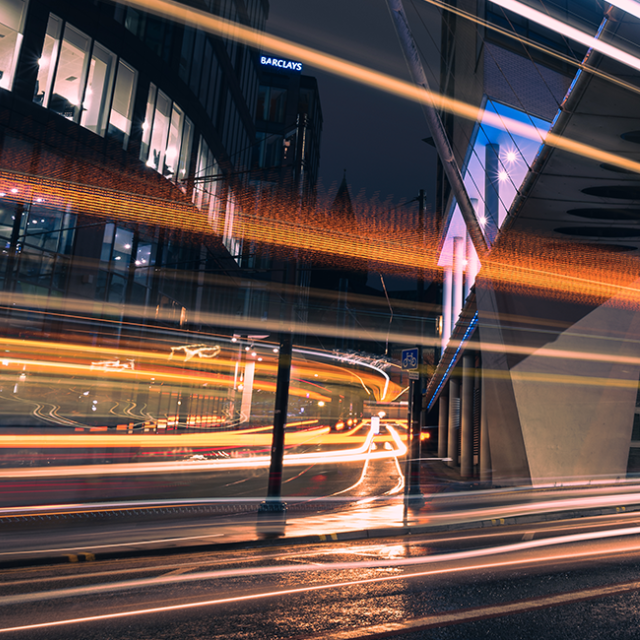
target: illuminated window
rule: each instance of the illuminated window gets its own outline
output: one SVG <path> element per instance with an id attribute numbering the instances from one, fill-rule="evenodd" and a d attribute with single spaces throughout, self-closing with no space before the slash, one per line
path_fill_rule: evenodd
<path id="1" fill-rule="evenodd" d="M 180 149 L 184 118 L 184 112 L 175 104 L 173 104 L 170 123 L 168 140 L 164 160 L 163 175 L 170 178 L 175 176 L 176 171 L 179 160 Z"/>
<path id="2" fill-rule="evenodd" d="M 188 173 L 192 139 L 193 125 L 185 116 L 183 110 L 161 91 L 151 83 L 148 96 L 146 115 L 143 127 L 143 136 L 140 157 L 149 166 L 168 178 L 175 181 L 184 179 Z"/>
<path id="3" fill-rule="evenodd" d="M 171 100 L 162 91 L 158 91 L 152 125 L 149 153 L 147 160 L 147 166 L 154 168 L 157 171 L 162 171 L 164 162 L 170 121 L 171 107 Z"/>
<path id="4" fill-rule="evenodd" d="M 22 42 L 27 2 L 23 0 L 3 0 L 0 4 L 0 87 L 11 90 L 20 47 Z"/>
<path id="5" fill-rule="evenodd" d="M 112 258 L 111 260 L 114 270 L 123 272 L 127 271 L 131 258 L 133 243 L 133 232 L 119 227 L 115 231 L 112 253 Z"/>
<path id="6" fill-rule="evenodd" d="M 89 62 L 90 38 L 72 26 L 67 24 L 64 31 L 64 37 L 61 45 L 53 92 L 49 104 L 50 109 L 67 118 L 77 122 L 80 111 L 80 107 L 83 91 L 83 84 Z"/>
<path id="7" fill-rule="evenodd" d="M 185 118 L 182 136 L 179 169 L 177 177 L 181 180 L 183 180 L 188 176 L 189 168 L 193 136 L 193 125 L 189 119 Z"/>
<path id="8" fill-rule="evenodd" d="M 48 106 L 48 102 L 58 53 L 62 28 L 62 20 L 51 14 L 48 21 L 44 44 L 41 56 L 38 62 L 38 72 L 34 94 L 34 102 L 42 106 Z"/>
<path id="9" fill-rule="evenodd" d="M 208 213 L 208 219 L 211 224 L 216 221 L 218 212 L 218 194 L 220 169 L 218 164 L 204 139 L 200 138 L 195 184 L 193 196 L 193 202 L 199 208 Z"/>
<path id="10" fill-rule="evenodd" d="M 94 43 L 86 89 L 82 107 L 81 125 L 101 136 L 106 132 L 108 106 L 111 101 L 111 94 L 116 65 L 116 56 L 98 43 Z"/>
<path id="11" fill-rule="evenodd" d="M 143 130 L 142 142 L 141 146 L 140 159 L 144 161 L 147 160 L 149 153 L 149 145 L 151 137 L 151 130 L 153 119 L 153 115 L 157 91 L 157 88 L 152 82 L 149 88 L 145 115 L 145 119 L 142 126 Z"/>
<path id="12" fill-rule="evenodd" d="M 121 139 L 123 148 L 127 148 L 129 136 L 131 131 L 133 105 L 135 88 L 137 80 L 137 72 L 123 60 L 119 60 L 116 82 L 114 91 L 112 107 L 109 120 L 109 135 Z"/>

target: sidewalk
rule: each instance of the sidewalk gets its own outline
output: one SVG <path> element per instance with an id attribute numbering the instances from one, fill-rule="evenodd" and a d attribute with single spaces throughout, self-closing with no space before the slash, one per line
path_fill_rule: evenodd
<path id="1" fill-rule="evenodd" d="M 3 543 L 0 553 L 0 568 L 150 555 L 162 555 L 195 551 L 201 552 L 235 548 L 260 547 L 362 540 L 521 524 L 640 511 L 640 485 L 630 484 L 541 491 L 529 488 L 482 491 L 465 491 L 469 484 L 454 479 L 455 471 L 440 462 L 422 477 L 426 500 L 407 504 L 402 496 L 332 502 L 327 499 L 290 501 L 285 521 L 258 519 L 259 501 L 177 501 L 155 505 L 147 503 L 117 503 L 0 511 L 0 527 Z"/>

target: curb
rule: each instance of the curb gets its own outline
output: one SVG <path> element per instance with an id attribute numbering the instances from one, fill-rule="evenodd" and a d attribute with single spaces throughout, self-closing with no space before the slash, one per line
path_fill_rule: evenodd
<path id="1" fill-rule="evenodd" d="M 453 524 L 433 525 L 421 525 L 319 534 L 301 536 L 256 538 L 237 542 L 217 543 L 148 549 L 132 549 L 94 553 L 88 551 L 30 558 L 22 558 L 0 561 L 0 570 L 5 569 L 52 564 L 70 564 L 137 557 L 153 557 L 168 556 L 196 552 L 200 553 L 205 552 L 238 549 L 268 548 L 374 539 L 403 537 L 453 531 L 509 526 L 629 513 L 640 512 L 640 504 L 582 509 L 550 511 L 545 513 L 470 521 Z"/>

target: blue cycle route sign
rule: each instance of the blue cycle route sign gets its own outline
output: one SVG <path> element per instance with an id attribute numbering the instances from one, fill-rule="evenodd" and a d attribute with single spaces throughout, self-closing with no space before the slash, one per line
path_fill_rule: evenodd
<path id="1" fill-rule="evenodd" d="M 414 370 L 418 368 L 418 348 L 407 349 L 402 351 L 402 370 Z"/>

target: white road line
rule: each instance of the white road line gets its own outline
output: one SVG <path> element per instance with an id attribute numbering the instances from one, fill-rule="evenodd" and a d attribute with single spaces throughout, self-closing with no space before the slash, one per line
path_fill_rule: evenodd
<path id="1" fill-rule="evenodd" d="M 479 549 L 434 555 L 386 560 L 357 561 L 333 563 L 320 567 L 316 564 L 292 565 L 278 565 L 218 570 L 180 575 L 164 576 L 62 589 L 55 591 L 45 591 L 0 597 L 0 606 L 5 606 L 57 599 L 157 586 L 181 582 L 209 581 L 222 578 L 250 576 L 256 577 L 277 574 L 292 574 L 322 571 L 355 570 L 388 567 L 398 568 L 447 562 L 455 562 L 566 544 L 570 542 L 582 542 L 640 534 L 640 527 L 630 529 L 593 532 L 510 544 L 488 549 Z M 310 588 L 329 588 L 395 579 L 474 570 L 480 568 L 495 568 L 533 562 L 537 563 L 565 558 L 562 554 L 556 553 L 548 556 L 518 560 L 496 561 L 479 565 L 466 565 L 436 570 L 399 574 L 391 577 L 352 581 L 340 584 L 331 583 Z M 598 549 L 581 552 L 572 551 L 566 557 L 573 558 L 610 555 L 625 552 L 638 552 L 637 542 L 631 540 L 626 547 L 620 546 L 607 550 Z M 239 597 L 204 603 L 213 604 L 246 599 Z M 299 592 L 295 589 L 270 594 Z"/>
<path id="2" fill-rule="evenodd" d="M 448 573 L 460 573 L 476 570 L 486 570 L 508 565 L 530 564 L 532 560 L 526 559 L 519 561 L 509 561 L 453 568 L 449 568 L 404 574 L 399 574 L 345 582 L 314 585 L 307 585 L 297 588 L 268 592 L 264 592 L 227 598 L 187 603 L 90 616 L 4 628 L 0 628 L 0 634 L 5 633 L 55 627 L 94 622 L 112 619 L 131 617 L 174 611 L 191 609 L 222 604 L 233 603 L 317 591 L 396 580 L 430 576 Z M 574 600 L 598 597 L 640 589 L 640 582 L 634 582 L 625 584 L 584 591 L 593 593 L 574 598 Z M 607 553 L 586 552 L 579 554 L 572 553 L 567 557 L 594 556 L 601 557 Z M 538 559 L 541 562 L 557 559 L 557 555 Z M 507 604 L 492 608 L 506 610 L 502 615 L 516 611 L 506 612 Z M 81 591 L 83 596 L 87 595 L 88 588 L 76 590 Z M 327 636 L 328 640 L 333 638 L 337 640 L 338 636 Z M 560 598 L 568 593 L 548 598 Z M 488 617 L 487 611 L 480 617 Z M 157 578 L 155 584 L 162 583 Z M 191 578 L 191 576 L 183 576 L 180 578 Z M 51 596 L 51 592 L 43 594 Z M 20 599 L 21 595 L 13 598 Z M 317 566 L 312 568 L 317 571 Z M 254 570 L 251 575 L 256 575 Z M 558 601 L 554 604 L 562 604 Z M 488 606 L 486 610 L 492 609 Z M 145 582 L 141 580 L 137 583 Z M 359 636 L 350 636 L 354 638 Z"/>
<path id="3" fill-rule="evenodd" d="M 136 547 L 140 545 L 147 545 L 157 543 L 162 543 L 201 539 L 206 540 L 210 538 L 217 538 L 226 535 L 225 534 L 214 534 L 175 538 L 133 541 L 125 543 L 120 543 L 100 545 L 85 544 L 77 547 L 73 547 L 49 549 L 42 549 L 20 552 L 20 555 L 30 554 L 28 555 L 47 553 L 75 553 L 79 552 L 83 553 L 95 551 L 97 549 L 120 547 Z M 18 552 L 1 552 L 0 556 L 4 556 L 8 555 L 13 556 L 18 555 Z"/>
<path id="4" fill-rule="evenodd" d="M 314 640 L 355 640 L 383 633 L 415 631 L 455 624 L 460 624 L 485 619 L 505 616 L 593 599 L 622 594 L 640 590 L 640 581 L 558 594 L 492 606 L 481 607 L 470 609 L 453 611 L 396 623 L 394 622 L 312 636 Z"/>

